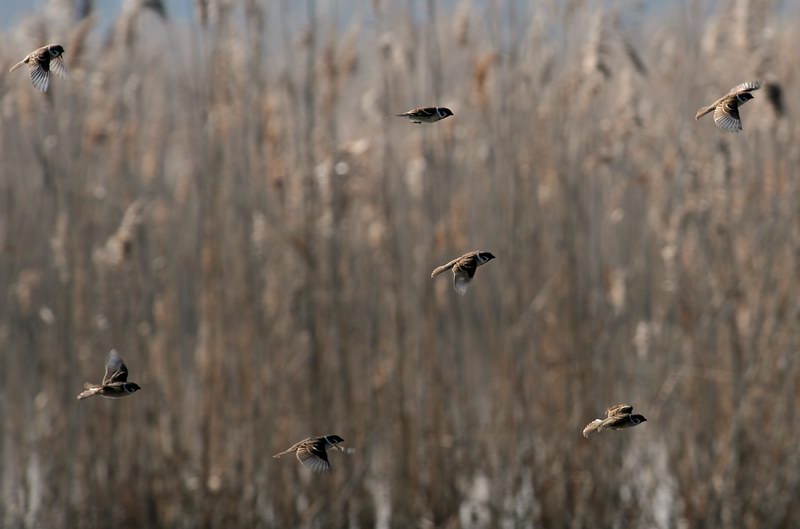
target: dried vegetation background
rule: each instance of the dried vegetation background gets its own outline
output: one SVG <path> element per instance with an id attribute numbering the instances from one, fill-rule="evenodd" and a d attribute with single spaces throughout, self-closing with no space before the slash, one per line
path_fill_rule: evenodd
<path id="1" fill-rule="evenodd" d="M 22 73 L 0 76 L 0 524 L 3 528 L 195 527 L 258 528 L 777 528 L 800 527 L 800 416 L 796 410 L 800 396 L 800 124 L 795 120 L 800 92 L 800 12 L 789 2 L 742 0 L 664 2 L 648 9 L 635 2 L 299 1 L 197 1 L 194 20 L 160 16 L 150 2 L 127 1 L 115 21 L 104 28 L 88 3 L 59 0 L 3 31 L 3 69 L 45 42 L 63 42 L 73 81 L 54 80 L 47 95 L 36 93 Z M 741 81 L 760 77 L 774 83 L 743 108 L 744 133 L 728 136 L 693 113 Z M 334 474 L 315 479 L 295 461 L 270 456 L 309 434 L 339 433 L 356 454 L 333 453 Z M 75 401 L 84 381 L 99 381 L 105 352 L 119 348 L 142 392 L 120 401 Z M 434 266 L 475 247 L 496 253 L 463 299 L 446 279 L 429 280 Z M 616 402 L 631 402 L 649 421 L 634 430 L 581 438 L 581 427 Z M 456 116 L 432 127 L 384 117 L 425 104 L 449 105 Z"/>

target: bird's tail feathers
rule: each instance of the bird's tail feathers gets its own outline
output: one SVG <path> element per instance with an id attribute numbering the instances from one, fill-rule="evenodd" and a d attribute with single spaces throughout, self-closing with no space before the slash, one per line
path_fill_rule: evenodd
<path id="1" fill-rule="evenodd" d="M 282 456 L 288 454 L 292 452 L 292 450 L 287 450 L 276 454 L 272 456 L 273 458 L 278 459 Z"/>
<path id="2" fill-rule="evenodd" d="M 10 68 L 9 73 L 12 72 L 21 67 L 24 65 L 24 61 L 20 61 Z"/>
<path id="3" fill-rule="evenodd" d="M 701 108 L 697 111 L 695 119 L 698 120 L 705 115 L 711 112 L 715 109 L 715 108 L 714 104 L 710 106 Z"/>
<path id="4" fill-rule="evenodd" d="M 452 263 L 448 263 L 448 264 L 440 266 L 433 270 L 431 274 L 431 278 L 433 278 L 442 273 L 452 268 Z"/>
<path id="5" fill-rule="evenodd" d="M 584 438 L 588 438 L 596 433 L 600 431 L 604 421 L 600 419 L 596 419 L 590 423 L 584 428 L 583 433 Z"/>
<path id="6" fill-rule="evenodd" d="M 78 400 L 82 400 L 96 395 L 100 392 L 101 388 L 102 390 L 101 386 L 97 386 L 87 382 L 84 385 L 85 391 L 81 392 L 77 397 Z"/>

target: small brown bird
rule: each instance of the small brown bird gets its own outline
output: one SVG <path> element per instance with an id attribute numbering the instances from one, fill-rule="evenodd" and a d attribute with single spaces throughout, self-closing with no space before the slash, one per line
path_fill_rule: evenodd
<path id="1" fill-rule="evenodd" d="M 131 394 L 142 388 L 135 383 L 127 382 L 128 372 L 127 368 L 116 350 L 112 349 L 107 356 L 104 376 L 101 385 L 95 385 L 87 382 L 84 385 L 85 390 L 77 396 L 78 401 L 84 399 L 97 395 L 107 398 L 120 398 Z"/>
<path id="2" fill-rule="evenodd" d="M 339 435 L 326 435 L 326 436 L 307 438 L 297 443 L 285 451 L 276 454 L 272 457 L 278 459 L 283 455 L 291 453 L 295 453 L 297 458 L 303 465 L 308 467 L 316 473 L 325 473 L 330 472 L 332 468 L 329 462 L 326 450 L 329 448 L 335 448 L 343 452 L 347 452 L 343 448 L 337 445 L 345 441 Z"/>
<path id="3" fill-rule="evenodd" d="M 454 289 L 461 295 L 465 294 L 474 275 L 478 267 L 495 258 L 493 254 L 487 251 L 477 250 L 468 253 L 462 256 L 434 269 L 431 275 L 431 279 L 446 271 L 452 269 L 454 276 Z"/>
<path id="4" fill-rule="evenodd" d="M 404 117 L 417 124 L 424 123 L 433 123 L 454 115 L 454 114 L 450 109 L 443 107 L 422 107 L 420 108 L 416 108 L 404 113 L 395 115 L 395 117 Z"/>
<path id="5" fill-rule="evenodd" d="M 51 44 L 40 48 L 30 53 L 21 61 L 13 66 L 9 71 L 12 72 L 26 64 L 29 66 L 29 73 L 33 86 L 42 92 L 46 92 L 48 88 L 51 71 L 59 77 L 63 79 L 70 79 L 62 58 L 65 52 L 64 48 L 59 44 Z"/>
<path id="6" fill-rule="evenodd" d="M 754 96 L 749 92 L 760 89 L 763 84 L 762 81 L 757 80 L 746 82 L 736 86 L 729 91 L 726 95 L 716 101 L 711 105 L 699 109 L 696 114 L 696 120 L 713 111 L 715 124 L 721 129 L 728 132 L 737 132 L 742 130 L 742 126 L 738 108 L 749 100 L 754 99 Z"/>
<path id="7" fill-rule="evenodd" d="M 587 425 L 583 431 L 583 436 L 587 438 L 600 431 L 606 429 L 618 430 L 619 429 L 633 427 L 647 420 L 644 416 L 636 414 L 632 414 L 633 406 L 626 404 L 619 404 L 606 409 L 607 418 L 603 419 L 596 419 Z"/>

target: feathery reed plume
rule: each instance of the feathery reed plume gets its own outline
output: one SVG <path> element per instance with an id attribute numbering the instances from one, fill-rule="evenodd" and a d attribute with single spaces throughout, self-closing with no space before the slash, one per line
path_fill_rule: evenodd
<path id="1" fill-rule="evenodd" d="M 491 69 L 497 58 L 496 52 L 490 51 L 475 59 L 472 70 L 473 90 L 475 100 L 478 106 L 486 110 L 490 100 L 489 91 L 487 87 L 487 83 Z"/>
<path id="2" fill-rule="evenodd" d="M 415 67 L 415 60 L 413 50 L 406 47 L 394 33 L 388 32 L 381 35 L 379 42 L 379 46 L 383 59 L 389 64 L 399 71 L 412 71 Z"/>
<path id="3" fill-rule="evenodd" d="M 114 22 L 107 35 L 106 40 L 106 45 L 113 49 L 121 45 L 128 51 L 132 49 L 135 43 L 136 37 L 136 24 L 138 17 L 138 12 L 132 9 L 128 9 L 122 11 Z M 109 56 L 107 60 L 114 60 Z"/>
<path id="4" fill-rule="evenodd" d="M 52 253 L 52 261 L 58 273 L 59 280 L 63 283 L 67 282 L 70 276 L 68 248 L 67 249 L 68 236 L 69 218 L 67 213 L 63 211 L 56 216 L 55 228 L 50 239 L 50 246 Z"/>
<path id="5" fill-rule="evenodd" d="M 734 23 L 731 28 L 735 44 L 742 49 L 748 49 L 751 43 L 752 25 L 751 19 L 752 15 L 751 10 L 751 0 L 735 0 L 733 11 L 733 15 Z"/>
<path id="6" fill-rule="evenodd" d="M 118 266 L 131 257 L 132 253 L 132 246 L 136 228 L 142 224 L 148 205 L 148 199 L 141 198 L 136 200 L 126 209 L 121 222 L 116 232 L 109 237 L 104 246 L 96 250 L 93 255 L 93 259 L 97 264 L 114 267 Z"/>
<path id="7" fill-rule="evenodd" d="M 453 17 L 453 36 L 454 40 L 458 46 L 463 48 L 468 44 L 471 12 L 471 8 L 469 0 L 462 0 L 458 6 Z"/>
<path id="8" fill-rule="evenodd" d="M 362 28 L 357 24 L 353 24 L 348 30 L 338 46 L 337 59 L 337 69 L 340 73 L 341 80 L 345 80 L 350 78 L 356 73 L 359 63 L 358 38 Z"/>
<path id="9" fill-rule="evenodd" d="M 14 290 L 16 297 L 17 305 L 22 315 L 30 315 L 34 309 L 34 305 L 33 294 L 35 289 L 38 288 L 42 281 L 43 275 L 42 270 L 28 268 L 21 270 L 17 277 Z"/>
<path id="10" fill-rule="evenodd" d="M 86 41 L 89 34 L 96 23 L 97 17 L 94 13 L 90 15 L 82 18 L 75 26 L 70 33 L 68 40 L 67 47 L 69 51 L 70 69 L 76 69 L 80 66 L 86 47 Z"/>
<path id="11" fill-rule="evenodd" d="M 633 46 L 629 39 L 620 33 L 619 33 L 623 48 L 623 49 L 631 64 L 638 73 L 643 76 L 648 76 L 648 69 L 644 60 L 643 61 L 637 48 Z"/>
<path id="12" fill-rule="evenodd" d="M 592 78 L 596 73 L 600 73 L 605 80 L 611 77 L 611 71 L 606 61 L 606 57 L 608 52 L 607 41 L 607 37 L 606 20 L 604 15 L 600 15 L 592 18 L 587 41 L 584 50 L 583 64 L 584 74 L 588 77 Z"/>
<path id="13" fill-rule="evenodd" d="M 771 0 L 736 0 L 732 10 L 733 23 L 732 28 L 733 39 L 735 45 L 749 53 L 758 52 L 763 44 L 763 36 L 764 30 L 767 26 L 766 21 L 768 10 L 772 9 Z M 726 4 L 724 8 L 730 8 Z"/>
<path id="14" fill-rule="evenodd" d="M 208 0 L 194 0 L 195 11 L 197 20 L 200 25 L 204 28 L 207 27 L 208 21 Z"/>
<path id="15" fill-rule="evenodd" d="M 168 17 L 166 9 L 163 0 L 138 0 L 140 3 L 140 11 L 150 10 L 156 13 L 162 20 L 166 21 Z"/>
<path id="16" fill-rule="evenodd" d="M 633 74 L 630 70 L 626 70 L 621 73 L 616 94 L 615 102 L 615 106 L 618 118 L 615 121 L 619 129 L 620 136 L 623 136 L 630 132 L 635 133 L 638 128 L 642 126 L 642 120 L 639 112 L 639 108 L 641 99 L 640 94 L 640 89 L 634 78 Z"/>
<path id="17" fill-rule="evenodd" d="M 86 18 L 90 17 L 95 11 L 94 6 L 94 0 L 79 0 L 75 10 L 75 20 L 81 21 Z"/>

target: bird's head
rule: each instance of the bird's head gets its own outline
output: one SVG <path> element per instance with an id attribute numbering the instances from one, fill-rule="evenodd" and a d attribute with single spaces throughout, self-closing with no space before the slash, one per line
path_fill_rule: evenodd
<path id="1" fill-rule="evenodd" d="M 54 57 L 58 57 L 65 53 L 65 50 L 62 45 L 58 44 L 50 44 L 52 45 L 48 45 L 48 52 L 49 50 L 51 56 Z"/>
<path id="2" fill-rule="evenodd" d="M 738 94 L 737 97 L 739 104 L 743 104 L 748 101 L 754 99 L 753 95 L 747 92 L 743 92 L 745 93 Z"/>
<path id="3" fill-rule="evenodd" d="M 326 441 L 330 446 L 334 446 L 340 443 L 344 442 L 344 439 L 337 435 L 328 435 L 324 437 Z"/>
<path id="4" fill-rule="evenodd" d="M 141 388 L 138 384 L 130 382 L 126 382 L 123 386 L 123 390 L 124 389 L 126 393 L 133 393 L 141 389 Z"/>
<path id="5" fill-rule="evenodd" d="M 643 415 L 637 414 L 633 414 L 635 415 L 631 415 L 631 420 L 635 426 L 647 420 Z"/>
<path id="6" fill-rule="evenodd" d="M 479 260 L 481 264 L 485 263 L 495 258 L 495 257 L 491 252 L 487 251 L 479 251 L 477 254 L 478 260 Z"/>
<path id="7" fill-rule="evenodd" d="M 438 112 L 441 118 L 443 119 L 449 116 L 453 116 L 455 114 L 448 108 L 444 107 L 440 107 L 439 109 L 438 107 Z"/>

